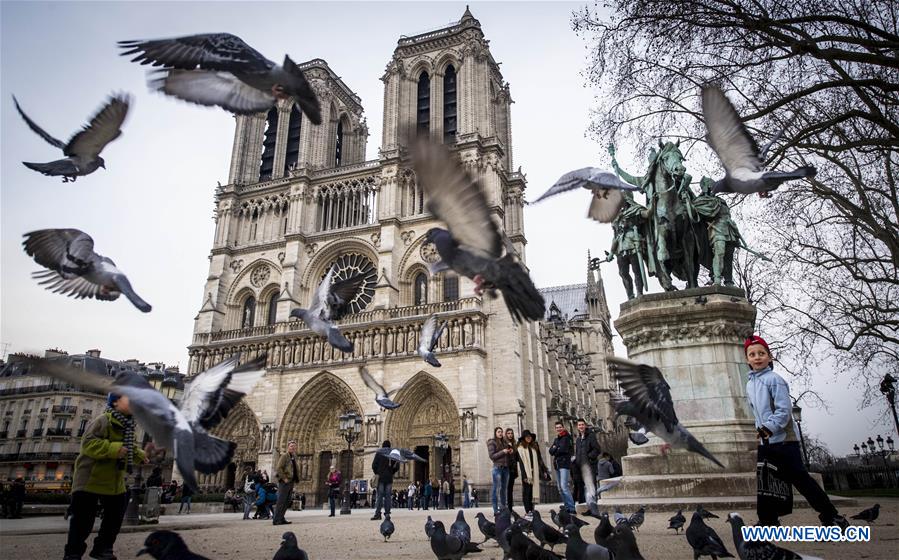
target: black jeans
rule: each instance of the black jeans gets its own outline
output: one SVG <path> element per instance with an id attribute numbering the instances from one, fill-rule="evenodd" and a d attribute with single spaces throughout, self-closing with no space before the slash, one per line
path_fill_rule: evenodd
<path id="1" fill-rule="evenodd" d="M 290 503 L 293 491 L 294 483 L 283 483 L 279 481 L 278 484 L 278 496 L 273 517 L 273 523 L 278 524 L 285 521 L 285 514 Z"/>
<path id="2" fill-rule="evenodd" d="M 522 482 L 522 491 L 524 506 L 526 513 L 532 512 L 534 508 L 533 501 L 533 484 Z"/>
<path id="3" fill-rule="evenodd" d="M 507 489 L 507 505 L 510 510 L 513 508 L 513 497 L 514 487 L 515 481 L 517 477 L 512 477 L 510 474 Z"/>
<path id="4" fill-rule="evenodd" d="M 811 507 L 817 511 L 822 522 L 829 524 L 838 513 L 826 493 L 808 473 L 802 461 L 799 442 L 782 442 L 773 444 L 763 445 L 758 446 L 758 461 L 767 460 L 778 468 L 779 476 L 787 482 L 791 483 L 806 499 Z M 759 525 L 772 525 L 777 524 L 778 518 L 770 512 L 758 510 Z"/>
<path id="5" fill-rule="evenodd" d="M 92 531 L 98 507 L 98 502 L 102 505 L 104 512 L 99 530 L 93 544 L 93 550 L 100 551 L 112 551 L 116 539 L 121 527 L 128 502 L 128 492 L 117 495 L 101 495 L 83 491 L 75 491 L 72 496 L 72 514 L 65 551 L 65 555 L 81 557 L 86 550 L 86 541 Z"/>

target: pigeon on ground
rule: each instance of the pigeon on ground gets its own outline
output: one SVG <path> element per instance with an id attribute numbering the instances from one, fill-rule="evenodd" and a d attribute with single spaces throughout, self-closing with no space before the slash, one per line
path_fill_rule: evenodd
<path id="1" fill-rule="evenodd" d="M 811 166 L 802 166 L 791 172 L 765 171 L 763 157 L 758 146 L 734 108 L 721 89 L 716 86 L 709 85 L 702 88 L 702 110 L 708 134 L 707 139 L 709 144 L 718 156 L 725 169 L 725 178 L 716 182 L 713 188 L 713 193 L 728 193 L 732 192 L 745 194 L 756 193 L 763 196 L 777 188 L 785 181 L 814 176 L 817 170 Z"/>
<path id="2" fill-rule="evenodd" d="M 127 115 L 131 100 L 128 94 L 117 94 L 110 97 L 106 103 L 91 119 L 88 125 L 72 136 L 68 143 L 64 143 L 48 134 L 26 115 L 19 105 L 18 101 L 13 97 L 16 108 L 31 130 L 55 147 L 62 150 L 65 158 L 45 163 L 22 162 L 27 167 L 48 176 L 63 176 L 63 182 L 73 182 L 80 176 L 84 176 L 92 173 L 101 167 L 105 169 L 105 160 L 99 155 L 106 146 L 121 135 L 121 127 Z"/>
<path id="3" fill-rule="evenodd" d="M 425 528 L 424 527 L 426 536 L 430 539 L 432 536 L 434 528 L 434 522 L 429 514 L 426 519 Z"/>
<path id="4" fill-rule="evenodd" d="M 563 558 L 563 557 L 549 550 L 543 549 L 526 536 L 522 524 L 516 522 L 506 531 L 510 547 L 508 555 L 511 560 L 558 560 Z"/>
<path id="5" fill-rule="evenodd" d="M 173 449 L 176 464 L 186 486 L 197 490 L 195 470 L 205 474 L 214 474 L 230 464 L 237 444 L 211 435 L 209 431 L 216 427 L 264 375 L 267 356 L 263 354 L 239 366 L 237 354 L 194 377 L 185 390 L 179 408 L 138 373 L 125 372 L 114 378 L 60 364 L 53 360 L 37 358 L 28 359 L 36 375 L 47 375 L 74 385 L 127 396 L 130 402 L 130 410 L 135 420 L 151 437 L 157 447 Z"/>
<path id="6" fill-rule="evenodd" d="M 780 547 L 768 541 L 744 541 L 742 533 L 742 528 L 744 525 L 744 521 L 738 513 L 730 513 L 727 518 L 726 522 L 731 523 L 732 529 L 733 541 L 739 557 L 742 560 L 822 560 L 819 558 L 802 555 Z"/>
<path id="7" fill-rule="evenodd" d="M 607 539 L 606 546 L 613 555 L 616 560 L 644 560 L 637 545 L 635 536 L 633 531 L 627 523 L 623 523 L 615 527 L 612 535 Z"/>
<path id="8" fill-rule="evenodd" d="M 353 353 L 353 344 L 344 337 L 332 322 L 341 318 L 344 313 L 347 304 L 355 297 L 365 280 L 365 275 L 357 275 L 342 281 L 334 281 L 335 268 L 333 266 L 325 276 L 313 296 L 309 309 L 294 308 L 290 313 L 290 317 L 295 317 L 302 320 L 313 332 L 328 339 L 329 344 L 345 353 Z"/>
<path id="9" fill-rule="evenodd" d="M 285 532 L 282 536 L 282 541 L 280 547 L 273 557 L 273 560 L 308 560 L 308 557 L 305 551 L 299 548 L 296 536 L 293 532 Z"/>
<path id="10" fill-rule="evenodd" d="M 150 82 L 151 87 L 180 99 L 205 106 L 218 106 L 237 114 L 251 114 L 265 112 L 274 107 L 279 100 L 293 99 L 313 124 L 321 124 L 320 103 L 302 70 L 286 55 L 281 66 L 267 59 L 237 36 L 226 33 L 212 33 L 145 41 L 141 40 L 119 41 L 118 46 L 123 49 L 122 56 L 137 55 L 131 61 L 160 68 Z"/>
<path id="11" fill-rule="evenodd" d="M 402 463 L 406 463 L 410 461 L 426 462 L 428 461 L 407 448 L 388 448 L 382 447 L 375 452 L 385 456 L 389 459 Z"/>
<path id="12" fill-rule="evenodd" d="M 512 525 L 510 509 L 503 507 L 495 516 L 495 537 L 500 547 L 504 552 L 504 559 L 509 558 L 511 546 L 508 533 Z"/>
<path id="13" fill-rule="evenodd" d="M 464 517 L 464 510 L 459 509 L 456 519 L 450 528 L 450 534 L 455 536 L 465 543 L 465 551 L 466 553 L 483 551 L 475 544 L 471 542 L 471 529 Z"/>
<path id="14" fill-rule="evenodd" d="M 608 548 L 607 542 L 614 532 L 614 528 L 609 520 L 608 512 L 604 511 L 600 514 L 600 520 L 594 531 L 594 539 L 595 543 Z"/>
<path id="15" fill-rule="evenodd" d="M 393 401 L 390 396 L 396 393 L 401 387 L 392 390 L 388 392 L 381 384 L 377 382 L 374 378 L 368 371 L 364 364 L 359 367 L 359 373 L 366 386 L 375 393 L 375 400 L 379 406 L 385 409 L 392 410 L 400 407 L 402 405 Z"/>
<path id="16" fill-rule="evenodd" d="M 713 518 L 717 519 L 720 517 L 715 514 L 707 510 L 701 505 L 699 505 L 696 511 L 699 512 L 703 519 L 708 519 Z"/>
<path id="17" fill-rule="evenodd" d="M 613 173 L 592 167 L 586 167 L 565 174 L 548 190 L 532 203 L 536 203 L 560 193 L 579 188 L 590 190 L 593 194 L 587 216 L 601 223 L 611 223 L 625 204 L 626 193 L 639 192 L 641 188 L 626 183 Z"/>
<path id="18" fill-rule="evenodd" d="M 627 522 L 630 527 L 636 531 L 638 531 L 640 526 L 642 525 L 645 519 L 645 508 L 641 506 L 637 511 L 628 518 Z"/>
<path id="19" fill-rule="evenodd" d="M 633 416 L 650 431 L 665 441 L 664 451 L 671 447 L 682 448 L 702 455 L 720 467 L 725 468 L 696 438 L 679 423 L 674 407 L 669 386 L 658 368 L 611 356 L 608 360 L 628 401 L 612 401 L 617 411 L 625 410 L 624 414 Z"/>
<path id="20" fill-rule="evenodd" d="M 638 446 L 646 444 L 649 440 L 647 436 L 643 433 L 638 431 L 636 432 L 629 432 L 628 437 L 631 442 Z"/>
<path id="21" fill-rule="evenodd" d="M 94 241 L 88 234 L 76 229 L 46 229 L 25 233 L 24 251 L 39 264 L 49 269 L 32 273 L 32 277 L 47 289 L 80 299 L 87 298 L 95 298 L 99 300 L 113 301 L 123 294 L 140 310 L 145 313 L 151 311 L 152 307 L 135 293 L 127 277 L 110 258 L 102 256 L 94 252 Z"/>
<path id="22" fill-rule="evenodd" d="M 413 149 L 413 166 L 417 179 L 427 196 L 427 209 L 438 219 L 446 223 L 448 230 L 433 227 L 426 233 L 426 241 L 434 244 L 441 259 L 431 267 L 433 271 L 451 269 L 475 282 L 475 293 L 479 295 L 486 289 L 490 295 L 499 290 L 514 321 L 530 320 L 539 322 L 545 314 L 545 302 L 522 264 L 504 240 L 491 214 L 487 199 L 478 180 L 471 176 L 445 146 L 418 140 Z"/>
<path id="23" fill-rule="evenodd" d="M 433 530 L 430 537 L 430 543 L 432 551 L 438 560 L 460 560 L 466 553 L 466 544 L 458 537 L 454 535 L 446 533 L 444 525 L 442 521 L 435 521 L 433 524 Z"/>
<path id="24" fill-rule="evenodd" d="M 380 532 L 384 538 L 385 543 L 395 531 L 395 527 L 393 522 L 391 521 L 389 513 L 385 513 L 384 519 L 380 526 Z"/>
<path id="25" fill-rule="evenodd" d="M 879 516 L 880 504 L 876 504 L 872 507 L 862 511 L 855 515 L 851 516 L 851 519 L 862 520 L 871 523 L 875 521 Z"/>
<path id="26" fill-rule="evenodd" d="M 561 529 L 565 526 L 560 522 L 556 509 L 551 509 L 550 511 L 550 515 L 551 519 L 556 526 Z"/>
<path id="27" fill-rule="evenodd" d="M 484 536 L 484 542 L 491 539 L 497 539 L 497 528 L 495 523 L 488 520 L 482 512 L 478 512 L 476 516 L 478 527 L 481 532 Z"/>
<path id="28" fill-rule="evenodd" d="M 682 515 L 682 510 L 678 510 L 677 514 L 673 516 L 669 519 L 669 524 L 668 529 L 674 529 L 678 533 L 683 527 L 687 519 Z"/>
<path id="29" fill-rule="evenodd" d="M 588 525 L 588 523 L 579 518 L 574 514 L 568 512 L 564 507 L 560 509 L 558 516 L 558 521 L 557 525 L 561 524 L 559 528 L 564 529 L 567 525 L 572 524 L 576 525 L 578 527 L 582 527 Z"/>
<path id="30" fill-rule="evenodd" d="M 182 538 L 177 532 L 166 530 L 160 530 L 152 532 L 148 535 L 144 542 L 144 547 L 139 550 L 136 554 L 138 556 L 148 554 L 156 560 L 210 560 L 205 557 L 197 554 L 190 551 Z"/>
<path id="31" fill-rule="evenodd" d="M 622 523 L 626 523 L 628 521 L 628 517 L 624 515 L 621 511 L 620 506 L 615 508 L 614 516 L 615 524 L 617 525 Z"/>
<path id="32" fill-rule="evenodd" d="M 565 526 L 565 533 L 568 538 L 566 546 L 565 555 L 566 560 L 610 560 L 611 556 L 608 549 L 600 545 L 585 542 L 579 533 L 580 527 L 572 523 Z"/>
<path id="33" fill-rule="evenodd" d="M 424 321 L 421 331 L 418 349 L 418 353 L 426 363 L 434 367 L 441 367 L 441 363 L 435 357 L 434 351 L 437 346 L 439 339 L 448 322 L 443 320 L 438 329 L 436 316 L 432 314 Z"/>
<path id="34" fill-rule="evenodd" d="M 706 525 L 703 521 L 702 515 L 698 512 L 694 512 L 691 519 L 691 522 L 686 531 L 686 537 L 688 542 L 693 549 L 694 553 L 694 560 L 696 560 L 701 556 L 711 556 L 713 560 L 719 558 L 734 557 L 726 549 L 722 541 L 714 529 Z"/>
<path id="35" fill-rule="evenodd" d="M 538 511 L 534 510 L 532 513 L 533 517 L 532 522 L 533 533 L 540 542 L 542 547 L 549 544 L 552 551 L 556 545 L 567 541 L 565 535 L 554 528 L 546 524 L 542 519 Z"/>

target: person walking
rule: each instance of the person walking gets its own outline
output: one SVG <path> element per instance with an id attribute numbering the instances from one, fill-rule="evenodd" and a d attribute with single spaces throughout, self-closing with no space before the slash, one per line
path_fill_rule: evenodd
<path id="1" fill-rule="evenodd" d="M 305 511 L 306 501 L 306 497 L 305 492 L 301 493 L 299 498 L 300 502 L 301 511 Z"/>
<path id="2" fill-rule="evenodd" d="M 540 502 L 540 480 L 548 473 L 541 456 L 539 448 L 535 440 L 535 435 L 526 429 L 522 433 L 521 440 L 518 445 L 516 452 L 522 484 L 522 495 L 526 514 L 534 511 L 534 501 Z"/>
<path id="3" fill-rule="evenodd" d="M 512 449 L 512 453 L 509 456 L 509 479 L 507 487 L 507 507 L 511 509 L 514 507 L 513 497 L 515 480 L 519 477 L 518 466 L 517 447 L 517 443 L 513 429 L 507 428 L 505 432 L 506 445 Z"/>
<path id="4" fill-rule="evenodd" d="M 372 470 L 378 477 L 378 481 L 376 489 L 375 510 L 371 520 L 380 520 L 382 506 L 385 514 L 390 514 L 392 505 L 393 483 L 393 479 L 400 466 L 398 462 L 391 459 L 386 455 L 376 453 L 372 463 Z M 388 439 L 382 442 L 382 449 L 388 449 L 392 447 L 391 443 Z"/>
<path id="5" fill-rule="evenodd" d="M 245 467 L 243 478 L 244 504 L 244 511 L 243 520 L 250 520 L 250 513 L 255 502 L 256 497 L 255 492 L 255 480 L 254 473 L 249 465 Z"/>
<path id="6" fill-rule="evenodd" d="M 505 437 L 503 427 L 495 427 L 494 432 L 494 437 L 487 441 L 488 454 L 493 463 L 492 476 L 492 481 L 491 502 L 493 509 L 494 515 L 498 514 L 501 509 L 507 507 L 508 488 L 509 480 L 509 469 L 510 457 L 514 450 L 508 446 Z"/>
<path id="7" fill-rule="evenodd" d="M 329 517 L 335 517 L 336 501 L 339 497 L 341 482 L 342 484 L 342 474 L 334 465 L 330 465 L 329 474 L 326 481 L 326 486 L 329 488 L 328 495 L 330 509 L 330 513 Z"/>
<path id="8" fill-rule="evenodd" d="M 181 514 L 183 510 L 185 505 L 187 506 L 187 514 L 191 514 L 190 513 L 192 498 L 194 492 L 192 488 L 185 484 L 182 484 L 181 489 L 181 497 L 179 509 L 178 514 Z"/>
<path id="9" fill-rule="evenodd" d="M 410 483 L 407 489 L 407 505 L 409 510 L 411 511 L 414 509 L 415 495 L 416 488 L 415 483 L 411 482 Z"/>
<path id="10" fill-rule="evenodd" d="M 616 475 L 615 464 L 610 454 L 604 451 L 601 454 L 597 464 L 596 485 L 598 489 L 601 485 L 601 481 L 607 479 L 614 478 Z M 598 498 L 601 499 L 601 495 L 597 490 Z"/>
<path id="11" fill-rule="evenodd" d="M 580 417 L 577 421 L 578 434 L 575 443 L 575 463 L 580 473 L 584 486 L 584 499 L 591 515 L 599 518 L 599 511 L 596 498 L 596 489 L 595 480 L 596 476 L 595 465 L 601 452 L 597 438 L 593 431 L 587 427 L 586 420 Z"/>
<path id="12" fill-rule="evenodd" d="M 107 409 L 87 426 L 81 441 L 80 451 L 75 463 L 72 484 L 72 513 L 63 560 L 80 560 L 86 549 L 86 541 L 94 526 L 98 505 L 102 507 L 104 512 L 98 533 L 89 556 L 97 560 L 115 560 L 114 543 L 120 531 L 128 501 L 125 479 L 126 474 L 132 472 L 134 463 L 148 463 L 145 453 L 135 445 L 134 426 L 128 397 L 110 392 L 107 399 Z"/>
<path id="13" fill-rule="evenodd" d="M 462 492 L 463 508 L 468 509 L 471 503 L 470 496 L 470 484 L 466 474 L 463 473 Z"/>
<path id="14" fill-rule="evenodd" d="M 450 483 L 448 480 L 444 479 L 441 485 L 441 488 L 443 496 L 443 505 L 444 509 L 450 509 L 451 500 Z"/>
<path id="15" fill-rule="evenodd" d="M 273 525 L 291 524 L 292 522 L 286 520 L 285 515 L 293 493 L 294 485 L 299 482 L 298 469 L 296 461 L 297 444 L 294 440 L 288 441 L 287 452 L 279 457 L 275 473 L 278 484 L 278 488 L 277 492 L 278 496 L 273 516 Z"/>
<path id="16" fill-rule="evenodd" d="M 429 508 L 431 499 L 434 491 L 434 486 L 428 478 L 423 486 L 422 495 L 422 507 L 426 512 Z"/>
<path id="17" fill-rule="evenodd" d="M 21 519 L 22 515 L 21 514 L 26 493 L 26 485 L 23 477 L 19 476 L 11 483 L 9 492 L 10 514 L 10 518 L 15 519 Z"/>
<path id="18" fill-rule="evenodd" d="M 449 481 L 449 495 L 448 500 L 449 508 L 455 509 L 455 497 L 456 489 L 454 479 L 452 476 Z"/>
<path id="19" fill-rule="evenodd" d="M 754 416 L 759 442 L 757 451 L 759 462 L 767 461 L 777 468 L 778 478 L 791 484 L 805 497 L 809 505 L 816 510 L 823 525 L 837 525 L 844 530 L 848 525 L 847 520 L 839 513 L 825 492 L 809 474 L 802 461 L 799 444 L 792 416 L 792 403 L 787 382 L 773 370 L 773 356 L 766 341 L 760 337 L 753 335 L 744 340 L 744 352 L 750 368 L 746 389 L 746 393 Z M 758 525 L 779 525 L 778 513 L 757 502 Z"/>
<path id="20" fill-rule="evenodd" d="M 557 435 L 549 450 L 550 455 L 553 457 L 553 466 L 556 472 L 559 490 L 561 495 L 564 507 L 571 513 L 576 513 L 575 506 L 569 487 L 569 481 L 572 464 L 571 458 L 574 450 L 572 438 L 561 422 L 555 422 L 555 429 Z"/>

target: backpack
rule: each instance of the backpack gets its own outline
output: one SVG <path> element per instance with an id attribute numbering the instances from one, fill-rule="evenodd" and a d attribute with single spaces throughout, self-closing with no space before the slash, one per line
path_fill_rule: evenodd
<path id="1" fill-rule="evenodd" d="M 612 466 L 613 472 L 613 478 L 623 476 L 623 471 L 620 463 L 613 459 L 609 459 Z"/>

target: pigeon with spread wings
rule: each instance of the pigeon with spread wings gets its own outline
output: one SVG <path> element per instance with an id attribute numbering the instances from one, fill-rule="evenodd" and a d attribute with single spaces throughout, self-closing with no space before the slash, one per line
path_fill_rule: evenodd
<path id="1" fill-rule="evenodd" d="M 208 106 L 218 106 L 237 114 L 251 114 L 269 111 L 279 100 L 293 99 L 313 124 L 321 124 L 320 103 L 303 72 L 291 58 L 285 55 L 282 66 L 269 60 L 238 37 L 228 33 L 212 33 L 145 41 L 139 40 L 121 41 L 117 44 L 123 49 L 122 56 L 137 55 L 131 61 L 161 68 L 149 85 L 166 94 L 193 103 Z"/>
<path id="2" fill-rule="evenodd" d="M 658 368 L 611 356 L 608 361 L 616 376 L 627 401 L 612 401 L 617 413 L 632 416 L 649 431 L 664 440 L 663 452 L 672 447 L 684 449 L 702 455 L 720 467 L 725 468 L 694 436 L 681 425 L 675 412 L 669 386 Z"/>
<path id="3" fill-rule="evenodd" d="M 400 389 L 398 388 L 388 392 L 381 384 L 377 382 L 364 365 L 359 367 L 359 372 L 362 379 L 368 388 L 372 390 L 375 394 L 375 399 L 379 406 L 385 409 L 392 410 L 397 408 L 402 405 L 393 401 L 390 397 Z"/>
<path id="4" fill-rule="evenodd" d="M 436 316 L 432 314 L 424 322 L 421 330 L 419 344 L 417 351 L 424 361 L 434 367 L 441 367 L 441 363 L 436 358 L 434 351 L 447 324 L 447 321 L 443 321 L 438 328 Z"/>
<path id="5" fill-rule="evenodd" d="M 447 225 L 448 229 L 432 228 L 426 233 L 426 240 L 434 244 L 441 259 L 432 266 L 432 271 L 451 269 L 475 282 L 475 293 L 500 291 L 514 321 L 541 320 L 545 312 L 545 303 L 522 264 L 509 248 L 492 217 L 487 199 L 478 180 L 465 171 L 460 162 L 445 146 L 419 140 L 413 144 L 412 161 L 417 181 L 426 193 L 428 210 Z"/>
<path id="6" fill-rule="evenodd" d="M 622 181 L 615 174 L 593 167 L 585 167 L 565 174 L 548 190 L 533 202 L 536 203 L 558 194 L 578 188 L 588 189 L 593 193 L 587 216 L 592 219 L 602 223 L 611 223 L 618 214 L 619 210 L 626 204 L 626 197 L 632 196 L 632 192 L 640 192 L 640 188 Z"/>
<path id="7" fill-rule="evenodd" d="M 17 110 L 31 130 L 40 136 L 51 145 L 62 150 L 65 158 L 45 163 L 22 162 L 27 167 L 48 176 L 63 176 L 63 182 L 73 182 L 80 176 L 91 174 L 99 168 L 105 168 L 105 160 L 99 155 L 107 145 L 121 135 L 121 127 L 127 115 L 131 101 L 130 95 L 118 94 L 111 97 L 82 130 L 73 135 L 67 143 L 63 143 L 46 132 L 24 113 L 15 97 L 13 99 Z"/>
<path id="8" fill-rule="evenodd" d="M 392 460 L 402 463 L 408 463 L 409 461 L 426 462 L 428 461 L 407 448 L 388 448 L 382 447 L 377 450 L 376 453 L 384 456 L 391 460 Z"/>
<path id="9" fill-rule="evenodd" d="M 289 316 L 301 319 L 315 333 L 326 338 L 332 346 L 346 353 L 351 353 L 353 349 L 353 343 L 346 339 L 332 321 L 337 320 L 344 316 L 348 310 L 348 305 L 365 281 L 365 275 L 360 274 L 341 281 L 334 282 L 335 268 L 331 267 L 314 293 L 309 309 L 298 308 L 291 311 Z"/>
<path id="10" fill-rule="evenodd" d="M 136 420 L 152 438 L 157 446 L 173 449 L 176 463 L 186 485 L 196 490 L 197 486 L 194 470 L 206 474 L 216 473 L 229 464 L 237 444 L 212 436 L 208 431 L 215 428 L 256 384 L 265 372 L 266 355 L 264 354 L 244 364 L 238 366 L 238 355 L 233 356 L 194 377 L 184 392 L 180 408 L 137 373 L 122 373 L 116 379 L 63 365 L 51 359 L 29 359 L 36 375 L 47 375 L 71 384 L 128 396 L 132 414 Z"/>
<path id="11" fill-rule="evenodd" d="M 89 298 L 111 301 L 123 294 L 140 310 L 146 313 L 151 311 L 151 306 L 135 293 L 126 275 L 118 269 L 112 260 L 93 252 L 94 241 L 88 234 L 76 229 L 46 229 L 25 233 L 24 250 L 39 264 L 49 269 L 33 273 L 32 277 L 47 289 L 80 299 Z"/>

